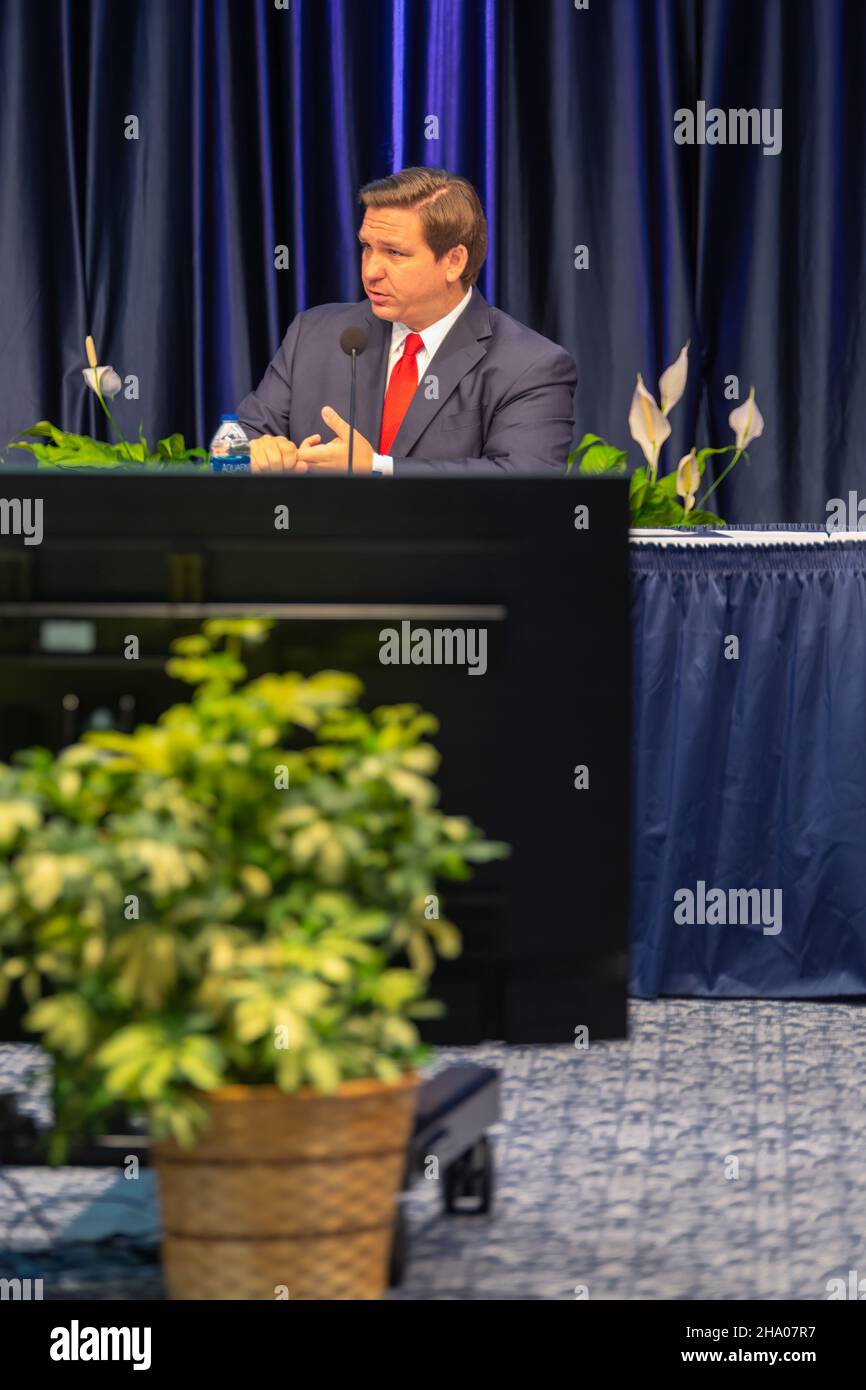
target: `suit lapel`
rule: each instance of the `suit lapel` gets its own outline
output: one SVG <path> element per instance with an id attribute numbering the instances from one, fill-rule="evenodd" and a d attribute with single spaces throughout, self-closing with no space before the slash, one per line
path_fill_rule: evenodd
<path id="1" fill-rule="evenodd" d="M 462 379 L 487 353 L 482 341 L 491 335 L 488 305 L 478 289 L 474 286 L 471 301 L 447 334 L 421 379 L 390 450 L 392 457 L 408 457 L 429 425 Z M 428 399 L 425 393 L 425 379 L 432 375 L 438 379 L 438 395 L 436 399 Z"/>
<path id="2" fill-rule="evenodd" d="M 378 449 L 380 435 L 388 354 L 391 340 L 391 324 L 377 318 L 369 307 L 369 300 L 360 303 L 358 323 L 368 334 L 368 346 L 357 360 L 356 429 L 371 443 L 374 451 Z"/>

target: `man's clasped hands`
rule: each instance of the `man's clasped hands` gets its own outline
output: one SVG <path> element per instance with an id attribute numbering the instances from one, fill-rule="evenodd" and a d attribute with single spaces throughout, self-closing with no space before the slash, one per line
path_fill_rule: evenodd
<path id="1" fill-rule="evenodd" d="M 348 471 L 349 424 L 332 407 L 324 406 L 321 413 L 324 423 L 334 431 L 334 438 L 322 444 L 320 434 L 308 436 L 298 446 L 285 436 L 264 435 L 250 442 L 251 466 L 253 472 L 287 471 L 320 474 Z M 352 465 L 354 472 L 371 472 L 374 449 L 365 437 L 355 430 Z"/>

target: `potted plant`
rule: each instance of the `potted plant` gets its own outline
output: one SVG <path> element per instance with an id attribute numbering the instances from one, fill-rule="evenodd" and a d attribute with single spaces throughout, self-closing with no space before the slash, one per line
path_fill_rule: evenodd
<path id="1" fill-rule="evenodd" d="M 658 478 L 659 452 L 672 432 L 668 415 L 684 394 L 688 373 L 688 341 L 672 364 L 663 371 L 658 383 L 659 405 L 638 372 L 628 417 L 629 432 L 644 454 L 646 465 L 635 468 L 629 478 L 630 527 L 634 528 L 673 528 L 722 527 L 726 524 L 720 516 L 704 509 L 704 504 L 742 457 L 748 461 L 747 445 L 761 436 L 765 424 L 751 387 L 747 399 L 730 412 L 728 421 L 736 439 L 734 445 L 698 450 L 696 445 L 681 459 L 675 469 Z M 589 476 L 625 474 L 628 453 L 595 434 L 586 433 L 567 458 L 567 474 L 577 465 L 576 475 Z M 707 459 L 729 454 L 733 456 L 712 484 L 698 497 Z"/>
<path id="2" fill-rule="evenodd" d="M 434 718 L 411 704 L 361 709 L 359 680 L 338 672 L 247 676 L 240 643 L 264 640 L 269 623 L 244 620 L 208 622 L 200 633 L 174 641 L 168 673 L 194 687 L 190 698 L 132 733 L 92 732 L 58 754 L 33 749 L 0 768 L 0 982 L 18 981 L 30 1008 L 25 1020 L 53 1060 L 52 1161 L 61 1162 L 72 1138 L 99 1131 L 119 1103 L 147 1116 L 159 1182 L 167 1288 L 172 1298 L 377 1297 L 383 1291 L 395 1209 L 412 1121 L 417 1068 L 427 1055 L 415 1023 L 438 1012 L 426 989 L 436 957 L 459 952 L 458 930 L 438 913 L 437 878 L 467 878 L 470 864 L 504 854 L 465 819 L 436 808 Z"/>
<path id="3" fill-rule="evenodd" d="M 143 432 L 143 420 L 139 425 L 138 442 L 132 443 L 124 437 L 107 404 L 123 388 L 121 378 L 111 365 L 100 365 L 93 336 L 88 336 L 84 343 L 89 366 L 81 371 L 86 385 L 94 392 L 109 423 L 118 438 L 113 444 L 63 430 L 45 419 L 20 432 L 23 437 L 9 442 L 7 448 L 25 451 L 37 460 L 37 468 L 78 472 L 110 469 L 116 471 L 171 471 L 180 468 L 202 468 L 208 465 L 208 451 L 187 445 L 182 434 L 174 433 L 159 440 L 154 451 Z"/>

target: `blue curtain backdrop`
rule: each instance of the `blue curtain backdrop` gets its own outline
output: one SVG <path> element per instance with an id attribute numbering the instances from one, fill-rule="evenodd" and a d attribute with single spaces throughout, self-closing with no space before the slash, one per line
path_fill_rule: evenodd
<path id="1" fill-rule="evenodd" d="M 768 426 L 752 457 L 723 484 L 719 507 L 732 520 L 825 520 L 827 500 L 859 485 L 866 434 L 866 316 L 863 312 L 866 147 L 866 3 L 852 0 L 596 0 L 584 11 L 569 0 L 289 0 L 122 0 L 0 0 L 0 445 L 39 417 L 85 432 L 105 433 L 81 378 L 84 336 L 93 331 L 103 360 L 140 381 L 140 401 L 117 400 L 120 419 L 134 435 L 141 417 L 150 438 L 176 429 L 205 444 L 217 417 L 257 381 L 295 311 L 316 302 L 359 298 L 356 190 L 361 183 L 410 163 L 446 165 L 474 179 L 488 211 L 492 247 L 480 288 L 498 306 L 570 348 L 579 363 L 576 438 L 589 429 L 626 444 L 626 415 L 637 369 L 651 385 L 689 337 L 693 372 L 667 448 L 668 467 L 692 444 L 728 444 L 726 376 L 755 386 Z M 679 146 L 673 141 L 674 111 L 701 101 L 722 108 L 782 108 L 783 151 L 767 157 L 758 146 Z M 275 269 L 275 246 L 288 247 L 289 269 Z M 573 265 L 577 245 L 589 247 L 588 269 Z M 138 117 L 138 140 L 125 139 L 129 116 Z"/>

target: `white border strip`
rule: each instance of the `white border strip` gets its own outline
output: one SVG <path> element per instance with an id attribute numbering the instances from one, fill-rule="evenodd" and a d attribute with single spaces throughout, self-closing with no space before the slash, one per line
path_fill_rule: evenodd
<path id="1" fill-rule="evenodd" d="M 794 531 L 752 530 L 728 528 L 702 533 L 676 528 L 654 529 L 633 527 L 630 531 L 630 540 L 634 543 L 680 547 L 759 546 L 797 546 L 833 543 L 866 543 L 866 531 Z"/>

